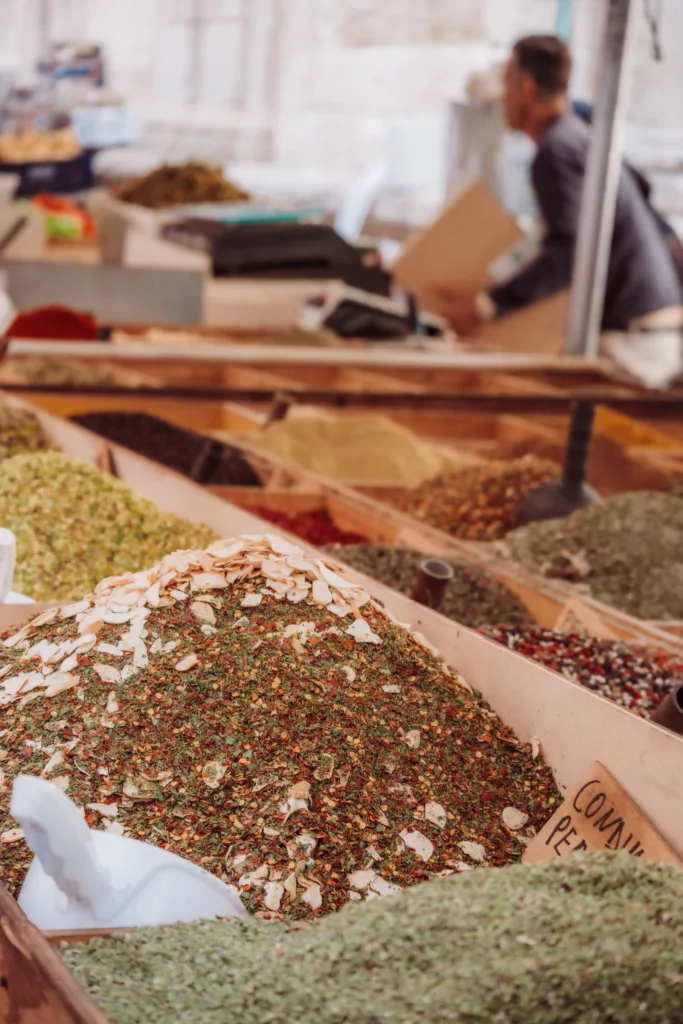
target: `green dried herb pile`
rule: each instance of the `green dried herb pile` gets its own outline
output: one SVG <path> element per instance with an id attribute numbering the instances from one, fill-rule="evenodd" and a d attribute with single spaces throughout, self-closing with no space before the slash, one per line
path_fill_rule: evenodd
<path id="1" fill-rule="evenodd" d="M 43 432 L 39 421 L 35 415 L 28 410 L 9 404 L 0 397 L 0 462 L 19 454 L 49 449 L 49 442 Z"/>
<path id="2" fill-rule="evenodd" d="M 512 558 L 545 576 L 564 579 L 581 585 L 583 590 L 606 603 L 642 619 L 666 620 L 683 618 L 683 501 L 674 495 L 654 492 L 637 492 L 619 496 L 576 512 L 567 518 L 531 524 L 511 534 L 506 541 Z"/>
<path id="3" fill-rule="evenodd" d="M 682 925 L 678 908 L 683 898 L 683 873 L 672 867 L 644 862 L 624 854 L 579 855 L 531 867 L 519 866 L 428 882 L 394 898 L 347 909 L 297 930 L 282 924 L 235 920 L 143 930 L 106 940 L 60 947 L 61 956 L 113 1024 L 220 1024 L 231 1019 L 246 1024 L 343 1024 L 413 1024 L 417 1021 L 524 1024 L 593 1024 L 622 1021 L 632 1024 L 669 1024 L 680 1019 L 680 991 L 683 980 Z"/>
<path id="4" fill-rule="evenodd" d="M 471 628 L 499 624 L 523 626 L 532 624 L 532 620 L 524 605 L 504 586 L 474 567 L 466 567 L 447 560 L 454 570 L 454 578 L 448 585 L 440 613 Z M 412 596 L 419 567 L 426 556 L 422 553 L 398 547 L 360 544 L 330 547 L 328 551 L 356 570 L 408 596 Z"/>
<path id="5" fill-rule="evenodd" d="M 103 581 L 91 598 L 40 616 L 0 646 L 0 705 L 4 705 L 1 767 L 5 781 L 0 816 L 0 870 L 4 882 L 16 893 L 31 857 L 7 814 L 10 783 L 18 773 L 42 774 L 60 785 L 85 810 L 88 821 L 170 849 L 238 885 L 249 909 L 297 919 L 401 888 L 478 863 L 499 866 L 518 860 L 528 838 L 550 815 L 560 798 L 551 773 L 468 686 L 453 676 L 426 641 L 399 626 L 346 575 L 281 538 L 270 535 L 217 542 L 205 551 L 174 553 L 152 570 Z"/>
<path id="6" fill-rule="evenodd" d="M 17 456 L 0 464 L 0 523 L 14 532 L 17 539 L 17 561 L 14 579 L 14 588 L 39 601 L 69 600 L 91 590 L 103 578 L 116 572 L 126 572 L 155 562 L 171 549 L 209 544 L 215 535 L 212 530 L 163 512 L 151 502 L 134 494 L 125 484 L 91 465 L 58 452 L 46 452 Z"/>

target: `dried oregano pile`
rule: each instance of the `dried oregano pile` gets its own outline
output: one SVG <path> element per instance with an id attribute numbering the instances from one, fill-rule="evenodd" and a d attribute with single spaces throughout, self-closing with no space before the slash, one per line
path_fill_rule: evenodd
<path id="1" fill-rule="evenodd" d="M 680 1019 L 680 993 L 683 982 L 681 903 L 683 896 L 683 873 L 675 868 L 644 862 L 623 854 L 578 855 L 532 867 L 513 866 L 501 871 L 482 872 L 426 883 L 391 899 L 345 910 L 302 928 L 257 921 L 231 921 L 140 930 L 120 937 L 59 948 L 77 979 L 114 1024 L 222 1024 L 230 1019 L 245 1024 L 390 1024 L 414 1024 L 419 1021 L 524 1024 L 669 1024 Z"/>
<path id="2" fill-rule="evenodd" d="M 15 589 L 39 601 L 69 600 L 91 590 L 102 578 L 115 572 L 124 572 L 154 563 L 166 552 L 175 548 L 208 544 L 215 536 L 210 529 L 162 512 L 151 502 L 136 495 L 122 482 L 86 463 L 56 452 L 15 456 L 0 465 L 0 523 L 14 532 L 17 539 L 17 561 L 14 579 Z"/>
<path id="3" fill-rule="evenodd" d="M 15 893 L 31 857 L 7 812 L 10 782 L 20 772 L 48 776 L 86 810 L 87 822 L 168 848 L 238 885 L 249 909 L 297 919 L 383 894 L 478 863 L 499 866 L 518 860 L 530 834 L 548 819 L 559 798 L 552 774 L 468 686 L 452 675 L 427 642 L 399 626 L 346 575 L 279 538 L 271 535 L 218 542 L 205 551 L 172 553 L 153 569 L 101 582 L 94 597 L 40 616 L 4 642 L 0 664 L 0 704 L 4 705 L 2 747 L 4 819 L 0 820 L 0 874 Z"/>
<path id="4" fill-rule="evenodd" d="M 35 415 L 28 410 L 8 403 L 0 397 L 0 462 L 14 455 L 47 449 L 50 445 L 43 432 L 39 421 Z"/>
<path id="5" fill-rule="evenodd" d="M 576 512 L 567 518 L 531 524 L 510 535 L 506 542 L 512 557 L 526 566 L 545 575 L 576 582 L 597 599 L 642 619 L 683 619 L 683 501 L 672 494 L 637 492 L 619 496 Z"/>
<path id="6" fill-rule="evenodd" d="M 454 575 L 446 590 L 440 613 L 472 628 L 492 624 L 524 626 L 532 622 L 524 605 L 505 586 L 490 578 L 479 569 L 450 562 Z M 363 544 L 355 544 L 327 549 L 353 568 L 408 596 L 413 593 L 419 566 L 426 556 L 422 553 L 398 547 Z"/>

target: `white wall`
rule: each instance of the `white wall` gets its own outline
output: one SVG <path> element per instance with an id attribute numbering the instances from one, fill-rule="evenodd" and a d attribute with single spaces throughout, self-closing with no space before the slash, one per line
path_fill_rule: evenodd
<path id="1" fill-rule="evenodd" d="M 461 95 L 466 75 L 525 32 L 554 30 L 557 0 L 48 0 L 50 36 L 95 39 L 105 44 L 113 84 L 148 120 L 152 142 L 181 156 L 192 154 L 219 160 L 262 161 L 351 175 L 388 153 L 398 118 L 424 124 L 425 139 L 435 137 L 433 125 L 443 119 L 448 101 Z M 683 0 L 664 0 L 664 64 L 652 63 L 640 0 L 636 0 L 639 22 L 637 73 L 631 112 L 632 121 L 649 129 L 683 133 L 683 65 L 678 52 L 683 35 Z M 38 51 L 41 0 L 0 0 L 0 54 L 7 50 L 27 73 Z M 575 0 L 575 92 L 589 98 L 599 69 L 601 23 L 606 0 Z M 435 158 L 429 150 L 424 161 Z"/>

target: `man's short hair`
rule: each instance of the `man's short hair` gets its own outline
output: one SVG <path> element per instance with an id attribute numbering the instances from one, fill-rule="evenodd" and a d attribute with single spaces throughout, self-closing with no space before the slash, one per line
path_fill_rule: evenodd
<path id="1" fill-rule="evenodd" d="M 572 63 L 569 49 L 561 39 L 552 35 L 533 35 L 522 38 L 514 45 L 513 52 L 520 72 L 530 77 L 535 82 L 541 99 L 551 99 L 568 91 Z"/>

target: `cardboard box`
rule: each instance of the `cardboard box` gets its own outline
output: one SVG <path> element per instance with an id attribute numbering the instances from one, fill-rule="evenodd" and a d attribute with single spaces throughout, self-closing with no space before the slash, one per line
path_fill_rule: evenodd
<path id="1" fill-rule="evenodd" d="M 415 293 L 420 304 L 432 313 L 443 316 L 445 309 L 434 291 L 442 288 L 466 291 L 483 291 L 492 285 L 491 265 L 524 237 L 515 220 L 481 184 L 474 182 L 463 187 L 451 202 L 429 226 L 408 240 L 404 251 L 393 268 L 395 280 L 404 291 Z M 557 353 L 563 348 L 568 297 L 563 293 L 546 301 L 534 304 L 484 326 L 473 341 L 491 347 L 522 352 Z"/>

